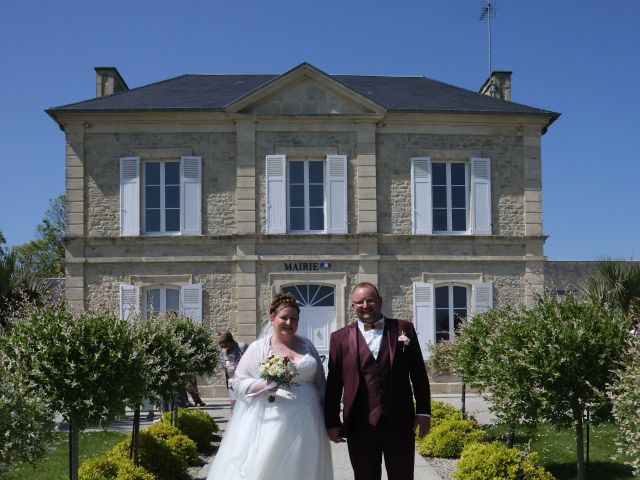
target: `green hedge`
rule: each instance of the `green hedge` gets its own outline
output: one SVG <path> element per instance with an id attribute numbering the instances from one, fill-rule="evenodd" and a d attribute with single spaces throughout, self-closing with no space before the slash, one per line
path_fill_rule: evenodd
<path id="1" fill-rule="evenodd" d="M 478 443 L 471 444 L 464 448 L 460 459 L 457 464 L 458 469 L 453 475 L 456 480 L 484 480 L 488 479 L 501 480 L 553 480 L 553 476 L 543 468 L 537 465 L 537 453 L 532 453 L 528 455 L 515 448 L 509 449 L 503 444 L 496 442 L 490 444 Z"/>
<path id="2" fill-rule="evenodd" d="M 79 470 L 79 480 L 156 480 L 155 476 L 140 466 L 135 466 L 126 458 L 111 456 L 107 454 L 103 454 L 89 459 L 82 464 Z"/>
<path id="3" fill-rule="evenodd" d="M 459 457 L 465 446 L 471 443 L 482 441 L 486 433 L 479 428 L 477 422 L 472 419 L 465 420 L 453 419 L 447 419 L 431 429 L 430 433 L 421 440 L 419 446 L 419 453 L 424 456 L 451 458 L 455 458 Z"/>
<path id="4" fill-rule="evenodd" d="M 195 442 L 198 450 L 203 451 L 208 450 L 211 445 L 211 436 L 220 430 L 213 418 L 205 412 L 199 409 L 192 409 L 192 410 L 180 408 L 178 411 L 178 427 L 182 433 Z M 162 417 L 163 423 L 170 423 L 170 412 L 166 412 Z"/>

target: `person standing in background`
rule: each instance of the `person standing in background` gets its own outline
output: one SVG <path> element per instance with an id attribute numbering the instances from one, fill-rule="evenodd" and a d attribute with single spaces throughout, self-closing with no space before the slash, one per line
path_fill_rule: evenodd
<path id="1" fill-rule="evenodd" d="M 220 333 L 218 337 L 218 343 L 222 350 L 221 362 L 224 370 L 226 386 L 229 391 L 231 409 L 233 409 L 236 401 L 236 396 L 233 390 L 230 386 L 229 381 L 233 376 L 242 356 L 249 346 L 245 343 L 234 340 L 232 333 L 228 330 L 227 330 Z"/>

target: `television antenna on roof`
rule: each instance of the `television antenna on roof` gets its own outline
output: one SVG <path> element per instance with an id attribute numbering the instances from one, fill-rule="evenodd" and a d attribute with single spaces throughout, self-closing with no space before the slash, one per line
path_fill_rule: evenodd
<path id="1" fill-rule="evenodd" d="M 496 12 L 496 8 L 495 3 L 490 0 L 485 0 L 480 15 L 479 20 L 487 20 L 488 28 L 488 36 L 489 58 L 489 76 L 492 72 L 492 24 L 491 19 L 495 18 Z"/>

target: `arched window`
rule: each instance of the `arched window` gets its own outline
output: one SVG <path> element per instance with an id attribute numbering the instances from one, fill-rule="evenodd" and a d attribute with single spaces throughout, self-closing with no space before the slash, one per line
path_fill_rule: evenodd
<path id="1" fill-rule="evenodd" d="M 290 293 L 295 296 L 301 307 L 317 307 L 326 306 L 331 307 L 335 306 L 335 289 L 332 287 L 324 285 L 312 284 L 299 284 L 297 285 L 283 287 L 282 291 L 286 293 Z"/>

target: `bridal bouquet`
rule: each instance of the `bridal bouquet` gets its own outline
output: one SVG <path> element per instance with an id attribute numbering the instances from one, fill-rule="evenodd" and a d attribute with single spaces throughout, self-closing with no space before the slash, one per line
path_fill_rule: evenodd
<path id="1" fill-rule="evenodd" d="M 293 361 L 287 357 L 280 357 L 273 355 L 269 355 L 260 365 L 260 377 L 268 381 L 277 383 L 280 386 L 286 387 L 294 385 L 293 379 L 297 373 L 296 367 Z M 275 402 L 275 395 L 269 395 L 268 400 L 270 402 Z"/>

